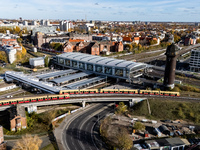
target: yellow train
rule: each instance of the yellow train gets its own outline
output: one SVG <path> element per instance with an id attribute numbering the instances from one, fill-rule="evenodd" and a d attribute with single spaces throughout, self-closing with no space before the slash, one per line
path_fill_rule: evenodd
<path id="1" fill-rule="evenodd" d="M 61 96 L 63 94 L 95 94 L 99 93 L 104 94 L 102 93 L 106 94 L 108 93 L 112 94 L 114 93 L 121 94 L 137 94 L 152 95 L 156 95 L 173 96 L 180 96 L 180 93 L 179 92 L 163 91 L 151 90 L 147 90 L 131 89 L 100 89 L 102 90 L 94 89 L 84 89 L 80 90 L 61 90 L 60 92 Z"/>
<path id="2" fill-rule="evenodd" d="M 37 102 L 40 101 L 58 100 L 65 99 L 69 99 L 71 94 L 115 94 L 113 93 L 120 94 L 136 94 L 151 95 L 155 95 L 172 96 L 180 96 L 180 93 L 178 92 L 165 91 L 149 90 L 130 89 L 100 89 L 102 90 L 94 89 L 83 89 L 79 90 L 62 90 L 58 93 L 60 94 L 42 95 L 28 97 L 14 98 L 9 98 L 0 100 L 0 106 L 11 105 L 23 103 Z"/>
<path id="3" fill-rule="evenodd" d="M 69 99 L 69 94 L 62 95 L 58 94 L 60 95 L 56 94 L 58 95 L 54 94 L 51 94 L 53 95 L 41 95 L 29 97 L 14 98 L 4 99 L 0 100 L 0 106 L 11 105 L 23 103 L 28 103 L 32 102 L 45 101 L 54 100 Z"/>

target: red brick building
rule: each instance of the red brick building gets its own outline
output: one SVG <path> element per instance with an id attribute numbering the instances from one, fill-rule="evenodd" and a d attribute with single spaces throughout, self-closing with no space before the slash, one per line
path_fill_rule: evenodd
<path id="1" fill-rule="evenodd" d="M 122 42 L 112 42 L 108 41 L 98 42 L 82 42 L 84 41 L 76 42 L 72 41 L 72 42 L 69 41 L 65 43 L 63 47 L 63 51 L 66 52 L 78 52 L 87 53 L 93 55 L 100 55 L 102 53 L 119 52 L 123 51 L 123 46 Z"/>
<path id="2" fill-rule="evenodd" d="M 4 139 L 3 128 L 4 127 L 0 126 L 0 150 L 6 150 L 6 142 L 5 144 Z"/>
<path id="3" fill-rule="evenodd" d="M 15 131 L 25 129 L 27 126 L 26 118 L 25 109 L 24 107 L 20 106 L 17 105 L 17 106 L 10 109 L 10 127 L 11 131 Z"/>

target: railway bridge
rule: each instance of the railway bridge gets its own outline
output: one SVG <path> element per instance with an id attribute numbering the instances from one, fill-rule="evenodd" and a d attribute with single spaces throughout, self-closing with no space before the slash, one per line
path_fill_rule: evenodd
<path id="1" fill-rule="evenodd" d="M 147 98 L 143 97 L 134 97 L 130 95 L 126 94 L 120 96 L 120 97 L 116 95 L 99 95 L 97 96 L 96 94 L 90 95 L 86 94 L 88 95 L 71 95 L 69 99 L 55 100 L 45 101 L 41 101 L 25 103 L 17 104 L 23 106 L 29 111 L 37 110 L 37 107 L 41 106 L 54 105 L 64 104 L 71 103 L 82 103 L 82 107 L 85 107 L 86 102 L 94 103 L 101 102 L 119 102 L 123 101 L 124 102 L 128 102 L 129 104 L 129 106 L 133 106 L 136 103 L 140 102 L 144 100 L 147 100 Z M 14 105 L 5 105 L 7 106 L 2 106 L 0 107 L 0 111 L 3 111 L 12 107 Z"/>

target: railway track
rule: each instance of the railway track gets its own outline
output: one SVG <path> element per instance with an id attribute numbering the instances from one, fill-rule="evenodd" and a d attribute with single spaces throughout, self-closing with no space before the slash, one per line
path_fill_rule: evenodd
<path id="1" fill-rule="evenodd" d="M 174 99 L 182 101 L 193 101 L 200 102 L 200 98 L 185 97 L 169 96 L 156 95 L 152 95 L 136 94 L 119 94 L 116 93 L 112 94 L 84 94 L 86 95 L 80 94 L 72 94 L 70 95 L 70 99 L 82 98 L 86 98 L 86 97 L 90 98 L 94 98 L 109 97 L 116 97 L 114 96 L 119 97 L 119 96 L 123 97 L 139 97 L 154 98 L 161 98 L 163 100 L 169 99 L 173 99 L 174 101 Z"/>

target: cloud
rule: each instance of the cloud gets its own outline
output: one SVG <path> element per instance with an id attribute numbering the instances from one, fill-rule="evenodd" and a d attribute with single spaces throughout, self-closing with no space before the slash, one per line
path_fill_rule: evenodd
<path id="1" fill-rule="evenodd" d="M 195 20 L 200 19 L 196 14 L 194 18 L 191 14 L 199 13 L 200 7 L 199 0 L 195 0 L 191 3 L 190 1 L 186 0 L 145 0 L 141 1 L 131 0 L 123 0 L 125 1 L 117 0 L 101 0 L 100 4 L 97 2 L 89 0 L 72 0 L 74 1 L 66 0 L 30 0 L 32 1 L 26 0 L 7 0 L 0 4 L 0 18 L 18 18 L 20 16 L 32 19 L 39 18 L 49 19 L 53 17 L 57 19 L 80 19 L 85 18 L 85 15 L 87 15 L 88 20 L 92 19 L 113 20 L 146 20 L 150 21 L 153 20 L 157 21 L 162 20 L 169 20 L 171 17 L 174 21 L 177 20 Z M 187 15 L 190 14 L 190 17 L 184 17 L 180 18 L 180 15 Z M 15 8 L 12 12 L 7 8 Z"/>

